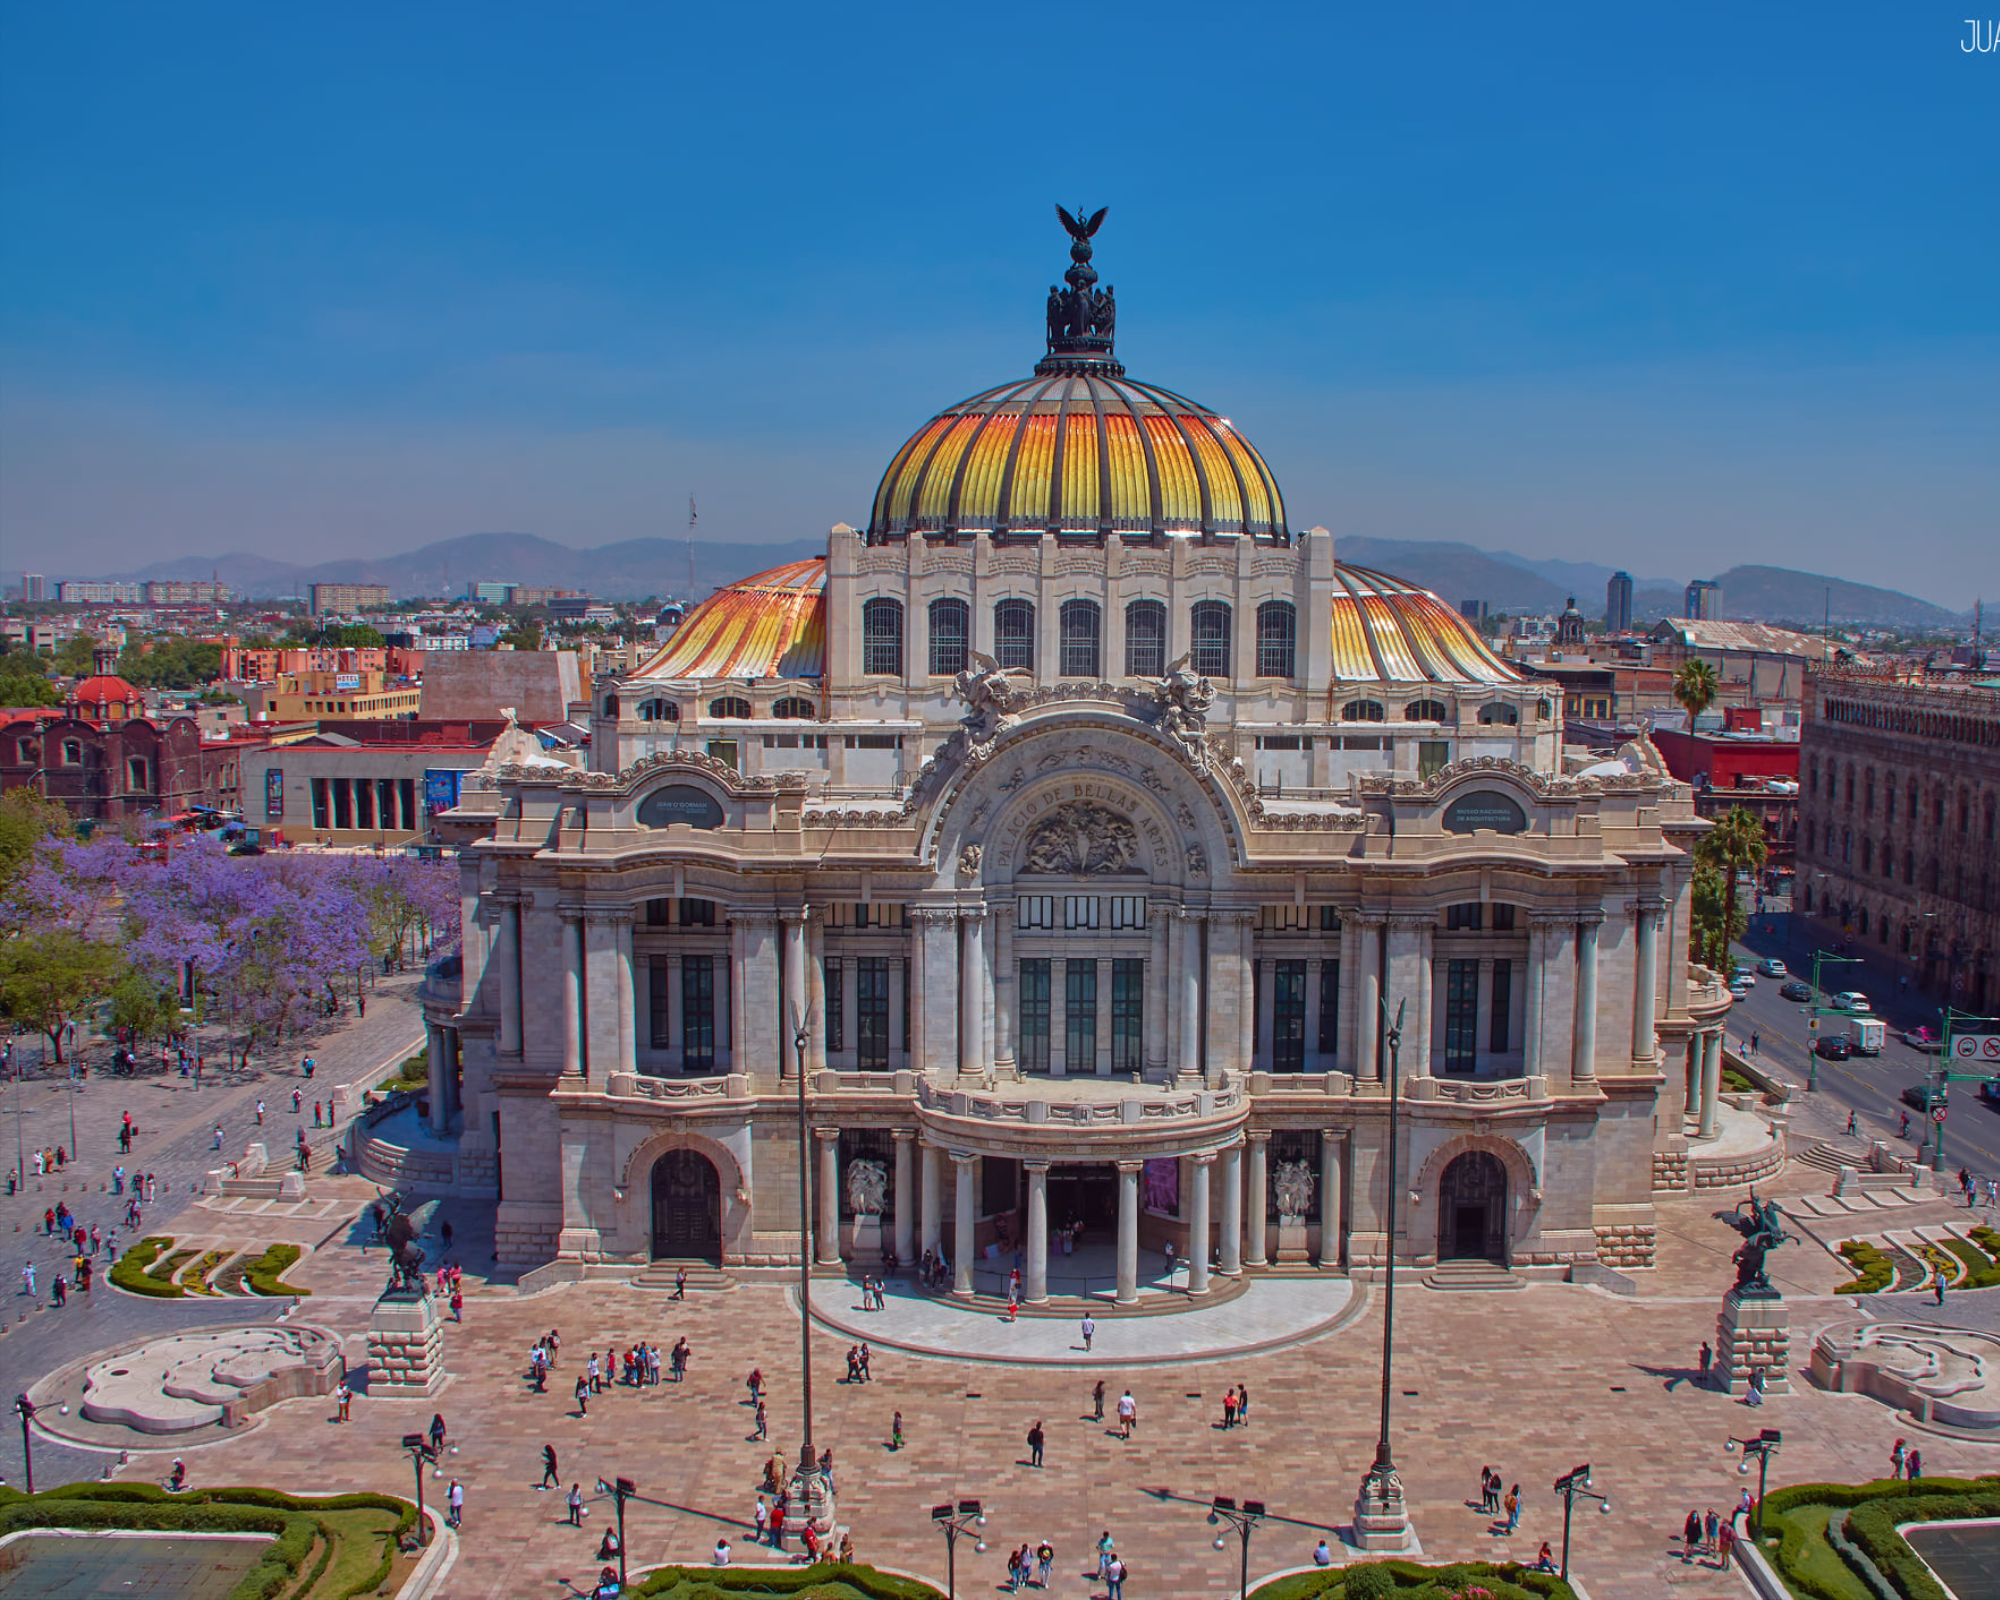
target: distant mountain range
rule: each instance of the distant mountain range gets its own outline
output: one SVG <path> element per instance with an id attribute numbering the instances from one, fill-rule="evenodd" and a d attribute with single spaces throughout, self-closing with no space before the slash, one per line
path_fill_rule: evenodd
<path id="1" fill-rule="evenodd" d="M 486 533 L 445 540 L 398 556 L 294 565 L 243 552 L 166 561 L 114 577 L 130 579 L 206 579 L 213 573 L 250 598 L 304 597 L 313 582 L 379 583 L 401 598 L 460 596 L 471 580 L 573 588 L 604 599 L 701 598 L 723 583 L 824 552 L 823 537 L 753 545 L 645 538 L 579 550 L 526 533 Z M 1480 550 L 1468 544 L 1354 537 L 1337 542 L 1341 561 L 1379 570 L 1431 590 L 1451 605 L 1475 599 L 1508 614 L 1554 614 L 1573 596 L 1586 616 L 1602 616 L 1610 566 Z M 1968 619 L 1913 596 L 1825 575 L 1747 564 L 1720 573 L 1725 618 L 1805 625 L 1822 621 L 1897 627 L 1948 627 Z M 1642 623 L 1683 613 L 1685 583 L 1670 579 L 1635 578 L 1634 618 Z"/>

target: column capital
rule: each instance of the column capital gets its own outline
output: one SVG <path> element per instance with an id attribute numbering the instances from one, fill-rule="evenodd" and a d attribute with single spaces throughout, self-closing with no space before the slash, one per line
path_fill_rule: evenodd
<path id="1" fill-rule="evenodd" d="M 1641 916 L 1650 915 L 1657 916 L 1666 909 L 1666 900 L 1656 895 L 1643 895 L 1636 898 L 1634 903 L 1636 912 Z"/>
<path id="2" fill-rule="evenodd" d="M 1209 914 L 1205 908 L 1191 908 L 1183 905 L 1172 907 L 1172 914 L 1179 920 L 1190 923 L 1196 923 L 1207 919 Z"/>
<path id="3" fill-rule="evenodd" d="M 1022 1166 L 1031 1173 L 1046 1174 L 1054 1163 L 1046 1160 L 1023 1159 Z"/>
<path id="4" fill-rule="evenodd" d="M 775 914 L 778 919 L 789 924 L 803 924 L 807 919 L 811 908 L 807 906 L 779 907 Z"/>
<path id="5" fill-rule="evenodd" d="M 1250 1145 L 1266 1145 L 1272 1137 L 1270 1130 L 1253 1130 L 1245 1131 L 1245 1138 Z"/>
<path id="6" fill-rule="evenodd" d="M 980 922 L 986 920 L 989 914 L 988 909 L 984 903 L 961 906 L 957 911 L 957 915 L 960 920 L 970 922 Z"/>
<path id="7" fill-rule="evenodd" d="M 947 1151 L 950 1160 L 961 1168 L 968 1167 L 978 1158 L 974 1152 L 952 1151 Z"/>
<path id="8" fill-rule="evenodd" d="M 959 912 L 956 907 L 920 906 L 911 906 L 908 914 L 913 923 L 923 926 L 935 927 L 952 923 L 957 919 Z"/>
<path id="9" fill-rule="evenodd" d="M 1144 1163 L 1143 1159 L 1120 1159 L 1115 1164 L 1120 1175 L 1131 1174 L 1135 1175 L 1143 1171 Z"/>
<path id="10" fill-rule="evenodd" d="M 842 1130 L 837 1127 L 816 1127 L 812 1130 L 815 1137 L 824 1143 L 830 1143 L 838 1140 Z"/>
<path id="11" fill-rule="evenodd" d="M 1436 916 L 1434 911 L 1398 911 L 1385 914 L 1384 920 L 1393 926 L 1410 927 L 1435 927 Z"/>
<path id="12" fill-rule="evenodd" d="M 1356 906 L 1352 907 L 1337 908 L 1343 924 L 1350 921 L 1364 927 L 1380 927 L 1389 920 L 1389 913 L 1377 909 Z"/>
<path id="13" fill-rule="evenodd" d="M 1196 1166 L 1205 1168 L 1211 1166 L 1217 1158 L 1218 1151 L 1211 1150 L 1192 1153 L 1187 1158 Z"/>
<path id="14" fill-rule="evenodd" d="M 1529 918 L 1531 929 L 1538 928 L 1545 930 L 1553 928 L 1566 928 L 1575 924 L 1579 919 L 1574 911 L 1550 911 L 1530 910 Z"/>
<path id="15" fill-rule="evenodd" d="M 777 912 L 770 907 L 746 907 L 730 906 L 728 910 L 728 922 L 747 927 L 773 927 L 777 920 Z"/>
<path id="16" fill-rule="evenodd" d="M 556 910 L 559 917 L 563 922 L 572 924 L 583 922 L 587 909 L 579 905 L 571 905 L 557 904 Z"/>
<path id="17" fill-rule="evenodd" d="M 1596 927 L 1601 925 L 1607 920 L 1601 906 L 1578 912 L 1573 919 L 1581 926 L 1588 927 Z"/>
<path id="18" fill-rule="evenodd" d="M 909 1128 L 897 1128 L 891 1130 L 892 1139 L 896 1144 L 913 1143 L 917 1138 L 917 1130 Z"/>

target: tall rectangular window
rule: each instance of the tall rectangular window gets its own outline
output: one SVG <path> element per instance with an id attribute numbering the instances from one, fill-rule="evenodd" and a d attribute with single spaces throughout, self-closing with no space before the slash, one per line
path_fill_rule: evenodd
<path id="1" fill-rule="evenodd" d="M 1510 959 L 1498 959 L 1494 961 L 1490 1005 L 1489 1050 L 1495 1054 L 1505 1054 L 1510 1048 L 1511 964 Z"/>
<path id="2" fill-rule="evenodd" d="M 1205 676 L 1226 678 L 1230 676 L 1230 657 L 1231 613 L 1228 603 L 1217 601 L 1200 601 L 1191 607 L 1191 668 L 1195 673 Z"/>
<path id="3" fill-rule="evenodd" d="M 1051 1009 L 1051 963 L 1045 959 L 1022 959 L 1019 964 L 1019 1067 L 1024 1072 L 1047 1072 L 1049 1068 Z"/>
<path id="4" fill-rule="evenodd" d="M 1482 927 L 1483 904 L 1479 902 L 1455 903 L 1448 907 L 1447 928 L 1452 931 L 1470 930 L 1477 931 Z"/>
<path id="5" fill-rule="evenodd" d="M 310 786 L 313 826 L 317 829 L 327 829 L 332 825 L 330 819 L 329 784 L 325 778 L 312 778 Z"/>
<path id="6" fill-rule="evenodd" d="M 1096 961 L 1066 960 L 1065 965 L 1065 1071 L 1074 1074 L 1090 1074 L 1096 1071 L 1097 967 Z"/>
<path id="7" fill-rule="evenodd" d="M 1101 613 L 1096 603 L 1081 598 L 1063 602 L 1059 612 L 1060 675 L 1065 678 L 1090 680 L 1099 677 Z"/>
<path id="8" fill-rule="evenodd" d="M 1127 677 L 1160 678 L 1166 674 L 1167 619 L 1165 606 L 1159 601 L 1141 600 L 1129 603 L 1126 610 L 1126 673 Z"/>
<path id="9" fill-rule="evenodd" d="M 682 1008 L 683 1070 L 709 1072 L 715 1069 L 715 1018 L 714 957 L 706 955 L 683 955 L 682 960 Z"/>
<path id="10" fill-rule="evenodd" d="M 863 674 L 902 677 L 903 657 L 903 607 L 899 601 L 878 596 L 864 603 L 862 611 Z"/>
<path id="11" fill-rule="evenodd" d="M 1302 960 L 1279 960 L 1274 963 L 1273 1021 L 1271 1057 L 1271 1070 L 1275 1072 L 1302 1072 L 1304 1065 L 1306 1004 L 1306 962 Z"/>
<path id="12" fill-rule="evenodd" d="M 830 1053 L 844 1049 L 844 1011 L 843 964 L 840 957 L 824 959 L 824 1049 Z"/>
<path id="13" fill-rule="evenodd" d="M 1418 779 L 1423 782 L 1450 763 L 1450 744 L 1446 741 L 1418 741 Z"/>
<path id="14" fill-rule="evenodd" d="M 1135 958 L 1121 958 L 1113 961 L 1113 982 L 1111 1024 L 1112 1068 L 1114 1072 L 1137 1072 L 1143 1069 L 1142 1026 L 1144 1001 L 1145 961 Z"/>
<path id="15" fill-rule="evenodd" d="M 856 1003 L 857 1043 L 857 1070 L 887 1070 L 890 1054 L 889 1012 L 889 957 L 863 957 L 857 959 Z"/>
<path id="16" fill-rule="evenodd" d="M 930 627 L 930 674 L 934 676 L 952 676 L 966 668 L 969 660 L 969 607 L 963 600 L 941 599 L 932 602 L 929 609 Z"/>
<path id="17" fill-rule="evenodd" d="M 648 1003 L 650 1027 L 649 1035 L 651 1047 L 656 1050 L 671 1049 L 670 1014 L 670 963 L 667 957 L 651 957 L 648 966 Z"/>
<path id="18" fill-rule="evenodd" d="M 352 783 L 347 779 L 333 779 L 334 828 L 345 830 L 353 828 Z"/>
<path id="19" fill-rule="evenodd" d="M 903 957 L 902 963 L 901 1048 L 907 1058 L 911 1048 L 912 1026 L 912 1010 L 910 980 L 911 963 L 909 957 Z"/>
<path id="20" fill-rule="evenodd" d="M 1448 963 L 1445 1020 L 1445 1067 L 1447 1072 L 1458 1071 L 1471 1072 L 1475 1067 L 1478 972 L 1478 962 L 1473 960 L 1453 960 Z"/>
<path id="21" fill-rule="evenodd" d="M 1318 1050 L 1323 1057 L 1335 1057 L 1338 1051 L 1340 977 L 1341 964 L 1338 960 L 1324 960 L 1320 967 Z"/>
<path id="22" fill-rule="evenodd" d="M 1273 600 L 1260 605 L 1257 612 L 1257 673 L 1258 677 L 1291 678 L 1294 674 L 1295 648 L 1295 608 L 1290 602 Z"/>
<path id="23" fill-rule="evenodd" d="M 995 659 L 1002 669 L 1032 671 L 1034 665 L 1035 612 L 1031 602 L 1018 598 L 999 601 L 995 607 Z"/>

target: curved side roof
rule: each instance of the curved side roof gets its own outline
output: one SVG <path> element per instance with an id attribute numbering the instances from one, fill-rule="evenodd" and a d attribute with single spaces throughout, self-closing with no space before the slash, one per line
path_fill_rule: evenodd
<path id="1" fill-rule="evenodd" d="M 759 573 L 717 591 L 694 609 L 662 648 L 633 675 L 640 678 L 693 679 L 808 679 L 823 676 L 825 651 L 824 596 L 827 563 L 825 557 L 813 557 Z"/>
<path id="2" fill-rule="evenodd" d="M 1371 570 L 1336 562 L 1331 621 L 1332 682 L 1336 683 L 1433 683 L 1450 686 L 1505 685 L 1520 682 L 1520 677 L 1459 614 L 1431 592 Z"/>

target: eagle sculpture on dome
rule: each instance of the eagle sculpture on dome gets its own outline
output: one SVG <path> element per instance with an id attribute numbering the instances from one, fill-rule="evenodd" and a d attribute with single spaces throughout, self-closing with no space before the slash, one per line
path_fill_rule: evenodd
<path id="1" fill-rule="evenodd" d="M 1071 237 L 1080 244 L 1085 244 L 1099 229 L 1108 213 L 1108 207 L 1101 208 L 1086 221 L 1078 220 L 1083 208 L 1078 207 L 1079 215 L 1073 215 L 1058 203 L 1055 208 L 1060 219 Z"/>

